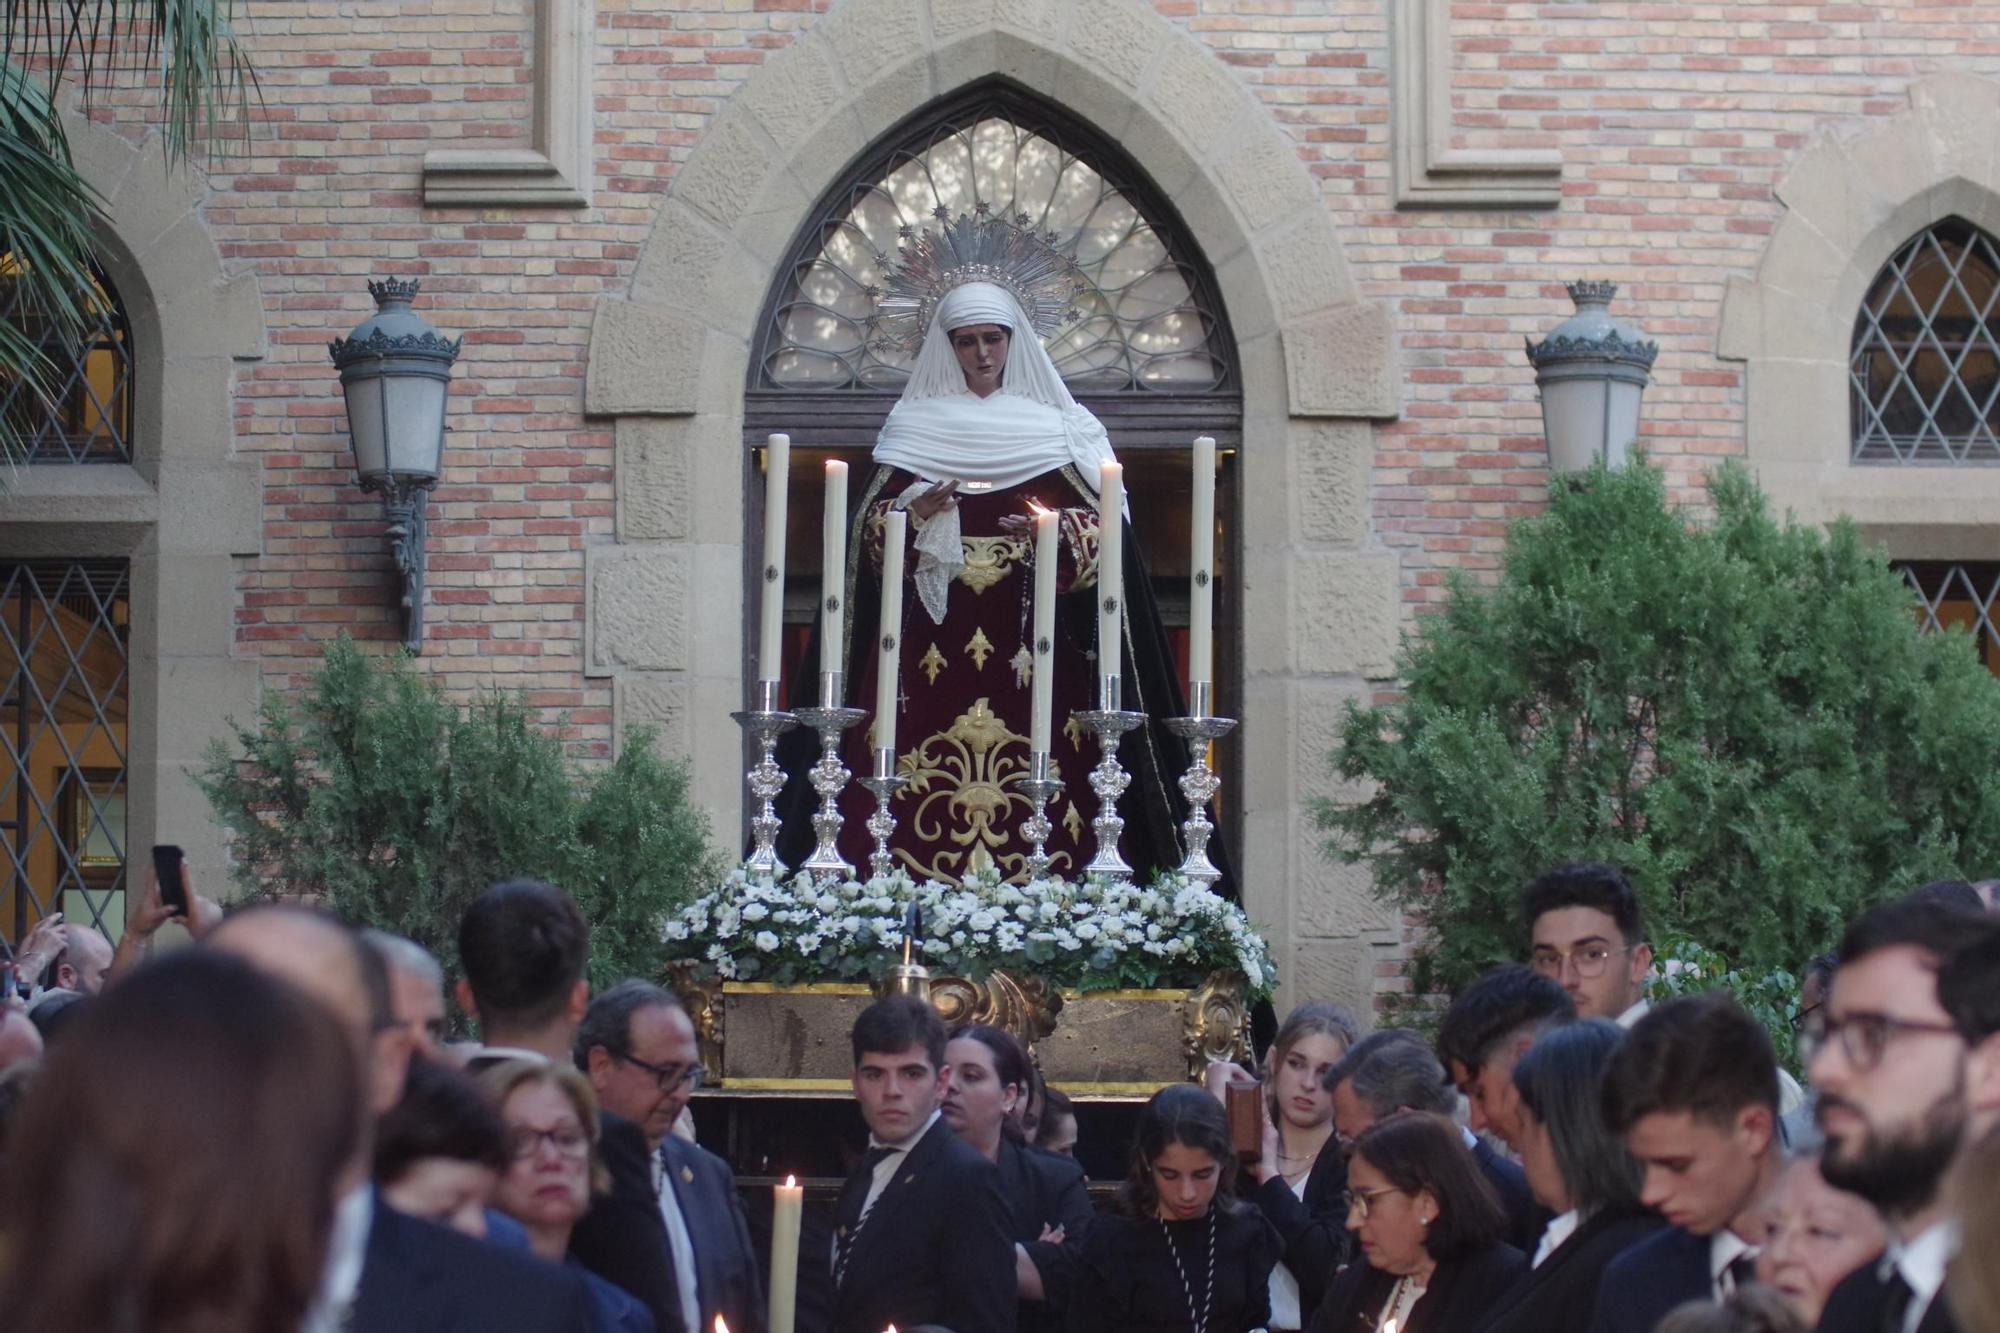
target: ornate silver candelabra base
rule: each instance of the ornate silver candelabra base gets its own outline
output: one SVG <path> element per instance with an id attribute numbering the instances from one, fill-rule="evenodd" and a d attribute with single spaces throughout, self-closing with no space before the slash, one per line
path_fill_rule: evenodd
<path id="1" fill-rule="evenodd" d="M 892 871 L 892 856 L 888 845 L 897 823 L 889 807 L 897 791 L 908 783 L 909 779 L 894 772 L 895 755 L 893 750 L 876 749 L 872 775 L 859 779 L 876 797 L 876 806 L 865 825 L 875 841 L 870 857 L 871 870 L 874 877 L 886 878 Z"/>
<path id="2" fill-rule="evenodd" d="M 1095 854 L 1084 871 L 1119 878 L 1129 877 L 1133 868 L 1121 858 L 1119 843 L 1125 821 L 1117 813 L 1117 802 L 1131 783 L 1130 775 L 1116 759 L 1124 734 L 1144 724 L 1144 713 L 1107 708 L 1074 712 L 1073 719 L 1097 736 L 1101 757 L 1089 776 L 1089 783 L 1098 800 L 1098 813 L 1092 824 L 1095 837 Z"/>
<path id="3" fill-rule="evenodd" d="M 1210 716 L 1193 716 L 1166 720 L 1165 726 L 1189 742 L 1191 762 L 1179 780 L 1180 788 L 1189 805 L 1190 816 L 1182 825 L 1187 854 L 1177 873 L 1210 886 L 1222 877 L 1205 850 L 1215 828 L 1208 816 L 1208 806 L 1222 784 L 1207 762 L 1209 743 L 1231 731 L 1237 723 L 1235 719 Z"/>
<path id="4" fill-rule="evenodd" d="M 1047 803 L 1062 790 L 1064 784 L 1051 776 L 1053 768 L 1050 754 L 1045 751 L 1031 753 L 1028 774 L 1014 781 L 1014 785 L 1026 794 L 1031 803 L 1031 815 L 1020 827 L 1031 845 L 1026 862 L 1031 879 L 1042 878 L 1046 873 L 1051 860 L 1046 852 L 1046 842 L 1054 828 L 1046 813 Z"/>
<path id="5" fill-rule="evenodd" d="M 778 736 L 799 724 L 794 714 L 776 709 L 777 681 L 758 681 L 754 708 L 732 713 L 732 717 L 756 742 L 759 759 L 746 773 L 746 782 L 758 809 L 751 821 L 753 848 L 745 867 L 754 874 L 780 878 L 787 872 L 775 851 L 775 840 L 781 825 L 772 803 L 787 782 L 786 776 L 775 760 L 775 747 Z"/>
<path id="6" fill-rule="evenodd" d="M 842 859 L 836 846 L 843 821 L 837 803 L 852 774 L 840 760 L 841 733 L 867 716 L 865 710 L 838 706 L 822 706 L 795 710 L 799 722 L 818 732 L 823 752 L 810 772 L 810 781 L 822 800 L 812 820 L 817 842 L 814 852 L 801 866 L 821 882 L 832 882 L 852 874 L 854 867 Z"/>

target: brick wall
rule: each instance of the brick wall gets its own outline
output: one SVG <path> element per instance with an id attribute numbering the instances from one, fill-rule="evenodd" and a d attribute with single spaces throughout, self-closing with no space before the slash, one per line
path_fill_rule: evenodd
<path id="1" fill-rule="evenodd" d="M 217 167 L 205 220 L 230 272 L 257 271 L 271 338 L 267 358 L 242 374 L 235 415 L 239 449 L 260 457 L 267 473 L 265 554 L 242 569 L 238 650 L 260 657 L 273 684 L 292 678 L 337 630 L 392 641 L 389 580 L 379 505 L 352 488 L 340 401 L 324 345 L 370 310 L 362 280 L 386 273 L 424 278 L 420 309 L 441 328 L 467 335 L 456 381 L 447 477 L 433 508 L 426 663 L 453 687 L 524 685 L 550 714 L 567 713 L 580 748 L 602 753 L 610 742 L 610 689 L 581 675 L 584 548 L 613 539 L 613 452 L 609 424 L 580 417 L 584 354 L 596 298 L 624 290 L 662 194 L 713 114 L 756 65 L 829 7 L 828 0 L 598 0 L 594 207 L 586 210 L 439 210 L 420 207 L 419 162 L 429 147 L 527 143 L 530 0 L 255 1 L 245 22 L 269 118 L 253 147 Z M 1943 69 L 2000 75 L 2000 6 L 1959 4 L 1452 3 L 1456 140 L 1466 145 L 1557 146 L 1564 156 L 1563 207 L 1550 213 L 1399 213 L 1390 206 L 1387 0 L 1157 0 L 1156 10 L 1215 49 L 1261 97 L 1321 183 L 1364 296 L 1392 303 L 1401 333 L 1405 414 L 1378 431 L 1373 510 L 1380 539 L 1400 552 L 1408 601 L 1433 598 L 1447 567 L 1490 568 L 1508 519 L 1535 508 L 1543 492 L 1538 410 L 1521 345 L 1567 313 L 1559 281 L 1587 275 L 1621 282 L 1619 309 L 1663 344 L 1646 414 L 1648 443 L 1688 480 L 1712 457 L 1742 452 L 1741 366 L 1714 358 L 1715 322 L 1726 278 L 1750 272 L 1780 209 L 1771 189 L 1813 134 L 1894 113 L 1910 79 Z"/>

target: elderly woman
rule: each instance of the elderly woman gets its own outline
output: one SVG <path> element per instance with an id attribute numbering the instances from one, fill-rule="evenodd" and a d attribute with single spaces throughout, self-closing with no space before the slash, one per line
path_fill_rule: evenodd
<path id="1" fill-rule="evenodd" d="M 602 1170 L 596 1157 L 600 1121 L 594 1093 L 584 1077 L 571 1067 L 522 1060 L 504 1062 L 483 1070 L 478 1078 L 497 1104 L 507 1133 L 508 1163 L 495 1191 L 494 1205 L 526 1228 L 530 1252 L 555 1263 L 570 1263 L 584 1277 L 591 1290 L 596 1324 L 603 1333 L 653 1333 L 653 1317 L 637 1299 L 567 1258 L 570 1235 L 589 1206 L 594 1184 L 602 1183 Z"/>
<path id="2" fill-rule="evenodd" d="M 1883 1253 L 1888 1237 L 1878 1212 L 1862 1198 L 1830 1186 L 1821 1175 L 1817 1156 L 1799 1158 L 1788 1165 L 1768 1197 L 1765 1209 L 1765 1237 L 1756 1260 L 1758 1280 L 1772 1288 L 1792 1307 L 1806 1327 L 1817 1326 L 1831 1291 L 1843 1278 Z"/>
<path id="3" fill-rule="evenodd" d="M 1595 1019 L 1556 1029 L 1538 1040 L 1517 1065 L 1512 1077 L 1521 1102 L 1522 1162 L 1535 1201 L 1555 1215 L 1532 1258 L 1532 1271 L 1505 1296 L 1479 1327 L 1482 1333 L 1584 1333 L 1590 1325 L 1600 1274 L 1611 1258 L 1665 1224 L 1639 1202 L 1640 1170 L 1618 1137 L 1607 1129 L 1600 1106 L 1604 1067 L 1624 1034 L 1613 1021 Z"/>
<path id="4" fill-rule="evenodd" d="M 904 690 L 898 718 L 898 768 L 914 782 L 894 803 L 899 820 L 889 844 L 897 867 L 915 876 L 955 881 L 976 870 L 1022 877 L 1029 846 L 1019 827 L 1029 807 L 1009 784 L 1028 770 L 1033 653 L 1028 610 L 1035 576 L 1031 514 L 1057 513 L 1057 626 L 1049 657 L 1056 728 L 1049 753 L 1068 787 L 1049 804 L 1051 871 L 1079 877 L 1090 854 L 1091 799 L 1082 778 L 1097 760 L 1087 734 L 1060 725 L 1073 711 L 1095 707 L 1099 488 L 1105 465 L 1116 463 L 1104 426 L 1073 397 L 1040 339 L 1061 329 L 1075 294 L 1073 264 L 1034 233 L 984 211 L 913 235 L 889 273 L 877 339 L 915 351 L 908 382 L 877 437 L 872 470 L 858 489 L 847 550 L 846 642 L 839 646 L 849 700 L 872 700 L 879 642 L 893 640 Z M 1120 757 L 1135 779 L 1121 804 L 1124 854 L 1143 878 L 1180 862 L 1177 827 L 1185 805 L 1173 778 L 1186 763 L 1185 744 L 1150 724 L 1126 739 Z M 1171 657 L 1137 547 L 1125 523 L 1121 565 L 1125 587 L 1122 707 L 1160 720 L 1182 708 Z M 893 508 L 908 514 L 904 620 L 881 625 L 879 586 L 887 516 Z M 787 864 L 800 864 L 812 846 L 810 785 L 790 783 L 779 850 Z M 859 865 L 865 858 L 872 799 L 857 784 L 843 795 L 843 855 Z M 859 773 L 873 767 L 870 727 L 848 731 L 846 765 Z M 800 728 L 784 745 L 787 768 L 803 773 L 815 754 L 810 732 Z"/>
<path id="5" fill-rule="evenodd" d="M 1455 1333 L 1471 1327 L 1526 1270 L 1523 1255 L 1502 1241 L 1508 1220 L 1491 1186 L 1486 1183 L 1455 1122 L 1428 1112 L 1399 1112 L 1373 1124 L 1355 1140 L 1348 1165 L 1349 1228 L 1355 1232 L 1362 1258 L 1343 1271 L 1312 1321 L 1314 1333 Z"/>

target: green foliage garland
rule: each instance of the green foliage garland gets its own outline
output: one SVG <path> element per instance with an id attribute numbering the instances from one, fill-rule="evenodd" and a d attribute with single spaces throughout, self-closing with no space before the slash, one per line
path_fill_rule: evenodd
<path id="1" fill-rule="evenodd" d="M 311 894 L 341 916 L 416 939 L 456 970 L 456 926 L 465 907 L 492 881 L 517 875 L 547 879 L 571 893 L 592 929 L 592 985 L 659 973 L 665 919 L 715 882 L 723 864 L 709 846 L 706 817 L 689 801 L 686 766 L 661 760 L 643 729 L 629 730 L 614 762 L 572 769 L 556 736 L 535 727 L 519 698 L 494 691 L 462 709 L 405 656 L 371 658 L 343 636 L 329 647 L 322 666 L 296 697 L 268 693 L 254 726 L 234 725 L 234 747 L 215 741 L 196 780 L 236 842 L 235 879 L 247 899 Z"/>
<path id="2" fill-rule="evenodd" d="M 1349 706 L 1333 761 L 1341 777 L 1372 793 L 1359 804 L 1320 806 L 1333 855 L 1371 863 L 1379 893 L 1429 924 L 1412 976 L 1418 994 L 1455 989 L 1491 963 L 1526 956 L 1518 894 L 1537 873 L 1563 861 L 1604 858 L 1628 869 L 1643 896 L 1654 938 L 1688 937 L 1721 954 L 1745 977 L 1796 969 L 1835 940 L 1843 922 L 1865 905 L 1938 876 L 1990 876 L 2000 864 L 2000 688 L 1962 633 L 1921 634 L 1912 597 L 1894 570 L 1844 521 L 1830 530 L 1775 520 L 1746 470 L 1729 464 L 1711 478 L 1712 522 L 1668 502 L 1663 474 L 1645 464 L 1554 483 L 1547 513 L 1512 526 L 1498 585 L 1483 589 L 1455 576 L 1441 611 L 1423 618 L 1398 660 L 1405 694 L 1391 706 Z"/>

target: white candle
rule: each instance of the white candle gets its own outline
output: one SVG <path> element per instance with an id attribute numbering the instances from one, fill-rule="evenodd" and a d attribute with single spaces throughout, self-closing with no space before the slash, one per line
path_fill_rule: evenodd
<path id="1" fill-rule="evenodd" d="M 893 509 L 886 515 L 880 625 L 877 639 L 877 689 L 875 705 L 874 745 L 877 750 L 895 750 L 900 656 L 899 636 L 902 618 L 904 551 L 908 517 L 903 510 Z"/>
<path id="2" fill-rule="evenodd" d="M 1060 516 L 1056 511 L 1038 510 L 1035 516 L 1035 586 L 1033 611 L 1031 752 L 1044 753 L 1050 749 L 1052 708 L 1055 590 L 1057 567 L 1057 529 Z"/>
<path id="3" fill-rule="evenodd" d="M 797 1184 L 795 1177 L 788 1176 L 785 1184 L 775 1187 L 775 1197 L 768 1302 L 768 1333 L 794 1333 L 796 1312 L 797 1275 L 803 1198 L 803 1188 Z"/>
<path id="4" fill-rule="evenodd" d="M 821 611 L 822 616 L 821 673 L 835 673 L 841 670 L 845 617 L 844 602 L 848 465 L 841 460 L 827 460 L 825 467 L 825 501 L 823 530 Z M 821 707 L 839 707 L 841 701 L 836 698 L 821 698 Z"/>
<path id="5" fill-rule="evenodd" d="M 1122 466 L 1116 463 L 1104 463 L 1098 499 L 1099 545 L 1098 578 L 1098 675 L 1117 678 L 1122 670 L 1123 583 L 1122 578 L 1122 523 L 1124 500 Z M 1099 706 L 1110 707 L 1109 700 L 1101 700 Z"/>
<path id="6" fill-rule="evenodd" d="M 1215 466 L 1215 440 L 1204 435 L 1193 442 L 1191 530 L 1190 645 L 1189 663 L 1190 703 L 1194 703 L 1195 686 L 1212 681 L 1212 621 Z"/>
<path id="7" fill-rule="evenodd" d="M 765 491 L 761 613 L 758 658 L 759 680 L 775 682 L 781 678 L 781 643 L 788 508 L 789 438 L 786 434 L 770 434 L 765 451 Z"/>

